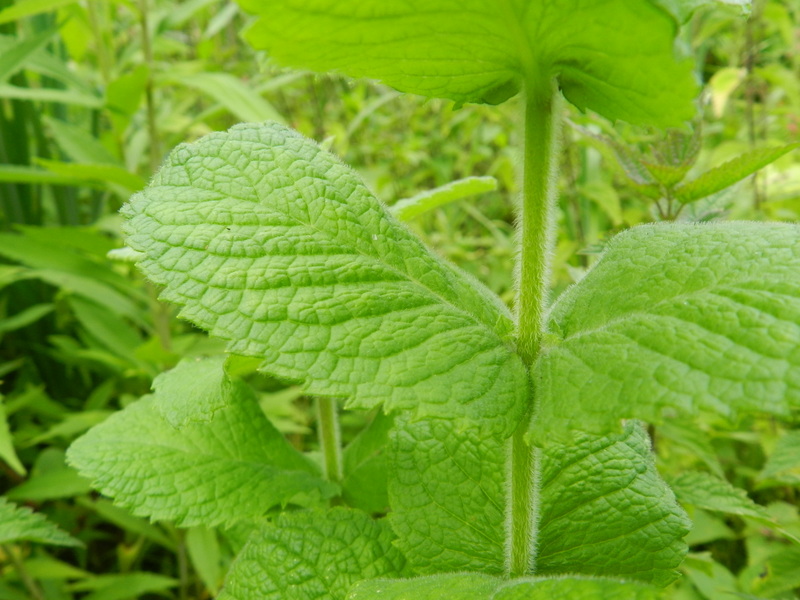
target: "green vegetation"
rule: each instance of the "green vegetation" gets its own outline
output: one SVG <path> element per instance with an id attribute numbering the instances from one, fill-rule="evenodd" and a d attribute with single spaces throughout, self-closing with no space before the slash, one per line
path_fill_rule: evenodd
<path id="1" fill-rule="evenodd" d="M 25 0 L 0 10 L 0 226 L 0 372 L 3 377 L 0 452 L 6 478 L 0 518 L 1 598 L 494 598 L 796 598 L 800 589 L 797 432 L 800 373 L 800 270 L 798 132 L 798 10 L 791 2 L 604 1 L 586 5 L 467 1 L 454 9 L 425 2 L 242 1 L 242 9 L 214 1 L 114 3 Z M 345 76 L 378 78 L 391 88 Z"/>

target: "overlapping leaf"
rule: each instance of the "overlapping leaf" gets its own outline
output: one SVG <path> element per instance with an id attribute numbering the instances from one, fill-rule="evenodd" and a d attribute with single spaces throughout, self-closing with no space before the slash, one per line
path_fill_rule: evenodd
<path id="1" fill-rule="evenodd" d="M 691 63 L 676 63 L 672 46 L 677 26 L 668 13 L 649 0 L 610 0 L 543 2 L 536 0 L 503 0 L 495 3 L 482 0 L 408 0 L 400 3 L 376 0 L 342 3 L 335 0 L 239 0 L 242 7 L 261 16 L 246 36 L 258 48 L 266 48 L 280 63 L 322 71 L 338 70 L 350 76 L 377 78 L 402 91 L 463 102 L 501 103 L 525 85 L 546 85 L 555 76 L 567 99 L 581 109 L 591 108 L 609 118 L 656 125 L 677 125 L 693 116 L 692 100 L 696 89 L 691 73 Z"/>
<path id="2" fill-rule="evenodd" d="M 227 524 L 264 514 L 270 507 L 290 502 L 311 502 L 336 493 L 336 487 L 322 480 L 316 467 L 293 448 L 264 416 L 246 384 L 225 379 L 220 368 L 218 382 L 204 377 L 208 390 L 220 392 L 215 398 L 203 398 L 193 415 L 189 413 L 190 402 L 163 396 L 180 389 L 194 371 L 190 366 L 162 375 L 155 395 L 145 397 L 92 429 L 72 445 L 68 453 L 68 460 L 102 492 L 138 515 L 173 520 L 182 526 Z M 168 385 L 170 375 L 178 379 L 175 385 Z"/>
<path id="3" fill-rule="evenodd" d="M 561 297 L 550 314 L 551 337 L 535 368 L 541 407 L 532 432 L 539 443 L 566 437 L 575 429 L 602 433 L 619 427 L 620 418 L 638 418 L 657 423 L 670 415 L 706 413 L 733 420 L 743 411 L 789 415 L 800 403 L 800 226 L 783 224 L 728 223 L 711 225 L 666 225 L 637 227 L 615 238 L 594 270 Z"/>
<path id="4" fill-rule="evenodd" d="M 571 577 L 549 579 L 545 578 L 502 579 L 475 573 L 461 573 L 423 577 L 415 579 L 367 581 L 357 584 L 346 600 L 371 600 L 378 598 L 385 600 L 594 600 L 656 600 L 661 597 L 659 590 L 642 584 L 605 579 L 595 579 Z"/>
<path id="5" fill-rule="evenodd" d="M 546 447 L 541 468 L 541 502 L 536 565 L 536 574 L 557 575 L 572 573 L 622 577 L 663 585 L 671 581 L 686 549 L 681 539 L 687 532 L 690 524 L 669 490 L 656 474 L 647 436 L 638 425 L 630 423 L 622 434 L 604 438 L 585 437 L 573 445 Z M 399 538 L 397 543 L 418 574 L 472 570 L 495 575 L 503 572 L 505 527 L 504 510 L 505 474 L 497 468 L 507 452 L 503 441 L 476 429 L 458 430 L 446 421 L 411 423 L 400 421 L 395 428 L 392 452 L 393 469 L 390 477 L 391 523 Z"/>
<path id="6" fill-rule="evenodd" d="M 350 406 L 414 409 L 420 416 L 434 415 L 485 420 L 508 434 L 516 426 L 527 395 L 527 375 L 521 361 L 509 347 L 512 324 L 507 310 L 494 295 L 464 274 L 436 257 L 390 215 L 350 170 L 312 142 L 278 124 L 238 125 L 226 133 L 210 135 L 195 144 L 178 147 L 148 188 L 126 205 L 128 243 L 146 255 L 138 264 L 150 278 L 166 287 L 162 297 L 182 305 L 181 315 L 229 342 L 231 352 L 264 358 L 263 369 L 282 378 L 304 381 L 308 393 L 347 397 Z"/>
<path id="7" fill-rule="evenodd" d="M 401 554 L 392 546 L 393 536 L 384 522 L 372 520 L 367 514 L 355 510 L 336 508 L 327 512 L 309 511 L 281 514 L 275 521 L 254 532 L 232 566 L 218 600 L 344 600 L 347 591 L 356 581 L 381 577 L 398 577 L 404 574 L 405 562 Z"/>

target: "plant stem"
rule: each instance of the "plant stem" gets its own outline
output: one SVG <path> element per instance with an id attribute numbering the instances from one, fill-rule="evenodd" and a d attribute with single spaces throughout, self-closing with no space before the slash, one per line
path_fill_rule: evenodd
<path id="1" fill-rule="evenodd" d="M 42 591 L 27 571 L 24 565 L 24 561 L 16 554 L 14 547 L 9 544 L 1 544 L 0 548 L 10 561 L 14 567 L 19 577 L 30 596 L 34 600 L 46 600 Z"/>
<path id="2" fill-rule="evenodd" d="M 153 75 L 154 63 L 149 27 L 148 10 L 148 0 L 139 0 L 140 16 L 141 40 L 145 63 L 148 69 L 148 73 L 145 92 L 150 150 L 150 173 L 155 173 L 158 168 L 162 158 L 160 149 L 161 143 L 157 123 L 154 95 L 154 79 Z"/>
<path id="3" fill-rule="evenodd" d="M 525 112 L 523 156 L 523 191 L 520 220 L 520 235 L 521 249 L 518 260 L 517 350 L 528 367 L 532 365 L 539 351 L 544 328 L 544 317 L 548 296 L 551 261 L 554 243 L 554 216 L 556 205 L 557 171 L 560 144 L 559 93 L 553 81 L 545 85 L 528 86 L 525 104 Z M 516 577 L 535 572 L 535 559 L 538 531 L 540 453 L 525 442 L 528 420 L 524 418 L 510 441 L 507 472 L 508 477 L 506 570 L 510 576 Z M 529 399 L 528 414 L 533 414 L 535 397 L 533 391 Z"/>
<path id="4" fill-rule="evenodd" d="M 341 482 L 343 476 L 342 469 L 342 461 L 341 440 L 336 401 L 330 398 L 317 398 L 317 423 L 319 440 L 323 455 L 324 477 L 335 484 Z"/>

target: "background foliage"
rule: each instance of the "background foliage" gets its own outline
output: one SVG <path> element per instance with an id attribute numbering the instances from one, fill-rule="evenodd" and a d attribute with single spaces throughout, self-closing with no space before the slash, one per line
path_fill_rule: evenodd
<path id="1" fill-rule="evenodd" d="M 0 0 L 0 450 L 0 570 L 0 599 L 28 598 L 109 600 L 139 597 L 210 598 L 217 592 L 232 557 L 242 544 L 243 532 L 146 522 L 96 495 L 64 461 L 64 449 L 80 434 L 149 390 L 153 377 L 186 356 L 220 353 L 221 345 L 176 319 L 121 253 L 118 210 L 132 192 L 142 188 L 170 147 L 241 121 L 278 120 L 325 144 L 358 172 L 387 204 L 468 176 L 493 176 L 497 189 L 439 207 L 414 219 L 411 226 L 431 245 L 511 301 L 515 139 L 514 104 L 498 109 L 405 97 L 374 83 L 277 70 L 238 38 L 246 20 L 235 4 L 217 0 L 84 0 Z M 714 422 L 674 422 L 652 431 L 660 469 L 694 520 L 684 578 L 670 589 L 673 599 L 715 599 L 732 592 L 759 598 L 797 598 L 800 587 L 800 435 L 797 422 L 746 420 L 733 430 Z M 800 153 L 790 151 L 754 177 L 690 205 L 670 206 L 642 192 L 632 153 L 649 165 L 675 166 L 666 134 L 570 111 L 562 161 L 560 236 L 552 285 L 555 294 L 582 277 L 611 234 L 639 223 L 661 220 L 797 220 L 800 213 Z M 800 12 L 795 0 L 756 0 L 749 20 L 734 6 L 700 10 L 683 31 L 682 50 L 696 54 L 703 87 L 701 119 L 695 122 L 697 162 L 687 166 L 689 178 L 752 149 L 800 142 Z M 255 375 L 255 363 L 243 360 L 237 366 L 257 394 L 263 411 L 297 448 L 314 451 L 317 442 L 310 402 L 295 389 Z M 2 520 L 22 504 L 46 519 L 37 539 L 17 539 Z M 721 479 L 742 490 L 740 503 L 721 502 L 712 489 Z M 352 438 L 370 415 L 344 414 L 345 436 Z"/>

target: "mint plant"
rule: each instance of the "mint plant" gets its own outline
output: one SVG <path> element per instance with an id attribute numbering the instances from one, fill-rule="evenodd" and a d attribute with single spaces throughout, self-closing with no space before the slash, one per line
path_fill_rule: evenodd
<path id="1" fill-rule="evenodd" d="M 637 419 L 659 424 L 674 415 L 709 415 L 731 421 L 748 411 L 787 417 L 800 406 L 800 231 L 796 225 L 747 223 L 647 225 L 616 236 L 591 272 L 551 304 L 548 295 L 563 96 L 577 107 L 638 124 L 675 127 L 693 116 L 696 89 L 690 62 L 675 59 L 676 18 L 702 2 L 672 2 L 665 8 L 650 0 L 438 2 L 244 1 L 243 6 L 258 16 L 247 38 L 284 64 L 378 78 L 402 91 L 465 102 L 501 103 L 521 91 L 523 138 L 516 314 L 512 314 L 488 289 L 430 251 L 373 196 L 354 172 L 309 140 L 279 124 L 244 124 L 175 149 L 148 187 L 123 208 L 129 245 L 142 254 L 138 265 L 186 319 L 226 341 L 229 353 L 259 358 L 262 372 L 302 384 L 317 400 L 322 459 L 316 462 L 289 445 L 260 411 L 249 387 L 227 373 L 221 359 L 186 362 L 155 380 L 154 392 L 97 426 L 71 446 L 69 460 L 102 491 L 137 514 L 190 526 L 248 525 L 253 531 L 227 576 L 221 599 L 406 599 L 656 598 L 677 575 L 690 522 L 656 472 L 647 434 Z M 384 410 L 347 449 L 339 443 L 336 397 L 349 409 Z"/>

